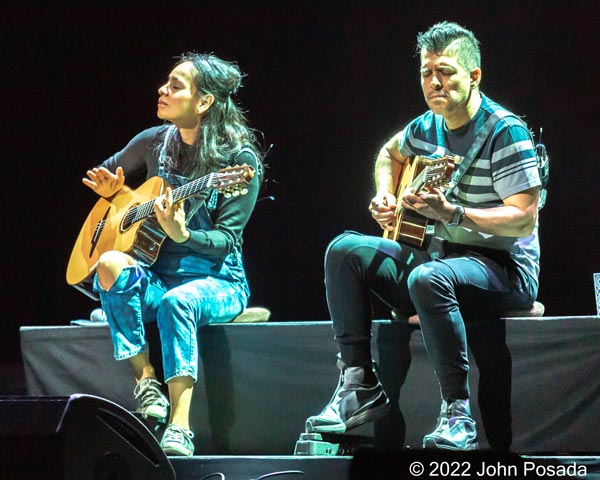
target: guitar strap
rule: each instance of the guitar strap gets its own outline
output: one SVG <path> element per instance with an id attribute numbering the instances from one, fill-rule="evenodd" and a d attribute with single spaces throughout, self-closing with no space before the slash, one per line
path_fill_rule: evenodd
<path id="1" fill-rule="evenodd" d="M 217 197 L 216 192 L 214 189 L 202 194 L 197 194 L 190 203 L 191 203 L 189 211 L 186 214 L 186 226 L 193 217 L 202 207 L 208 208 L 209 206 L 216 207 Z M 172 124 L 166 133 L 161 151 L 159 155 L 159 171 L 158 175 L 165 179 L 167 173 L 166 169 L 167 159 L 167 149 L 169 141 L 176 131 L 176 126 Z M 248 146 L 243 146 L 231 159 L 228 166 L 232 166 L 239 155 L 245 152 L 248 152 L 254 155 L 254 151 Z"/>
<path id="2" fill-rule="evenodd" d="M 216 208 L 216 204 L 218 195 L 215 193 L 219 193 L 214 190 L 210 190 L 209 193 L 205 194 L 203 198 L 198 200 L 192 205 L 190 209 L 186 214 L 186 226 L 190 220 L 198 211 L 198 210 L 204 206 L 208 209 L 209 207 Z M 232 166 L 235 162 L 235 160 L 238 156 L 244 152 L 248 152 L 254 154 L 253 150 L 250 147 L 244 146 L 236 155 L 232 157 L 231 161 L 229 162 L 228 166 Z"/>
<path id="3" fill-rule="evenodd" d="M 160 152 L 158 161 L 159 165 L 158 176 L 168 181 L 169 179 L 168 164 L 170 160 L 168 162 L 168 145 L 172 137 L 176 133 L 177 129 L 176 125 L 171 125 L 165 134 L 162 147 Z M 186 214 L 186 226 L 193 216 L 205 203 L 206 199 L 212 191 L 207 192 L 209 193 L 201 193 L 189 199 L 190 207 L 189 211 Z"/>
<path id="4" fill-rule="evenodd" d="M 460 163 L 458 168 L 454 171 L 451 177 L 449 186 L 445 192 L 445 196 L 449 197 L 458 184 L 460 180 L 469 168 L 497 123 L 503 118 L 510 116 L 518 118 L 516 115 L 506 110 L 498 109 L 487 119 L 479 130 L 475 135 L 475 139 Z M 444 121 L 442 115 L 435 115 L 436 126 L 437 128 L 438 143 L 442 146 L 445 142 L 442 141 L 444 129 Z"/>

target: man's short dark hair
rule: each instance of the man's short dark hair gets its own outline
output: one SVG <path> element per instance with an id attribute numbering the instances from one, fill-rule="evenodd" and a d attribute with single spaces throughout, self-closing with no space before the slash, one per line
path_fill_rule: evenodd
<path id="1" fill-rule="evenodd" d="M 449 46 L 456 41 L 453 51 L 459 62 L 465 70 L 470 71 L 481 66 L 481 57 L 480 53 L 479 42 L 471 31 L 455 23 L 444 21 L 431 26 L 426 32 L 417 34 L 417 55 L 424 51 L 440 54 Z"/>

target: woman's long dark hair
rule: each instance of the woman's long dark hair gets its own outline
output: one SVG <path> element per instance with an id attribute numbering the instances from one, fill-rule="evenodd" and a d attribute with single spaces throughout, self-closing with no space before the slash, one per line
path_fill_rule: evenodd
<path id="1" fill-rule="evenodd" d="M 185 176 L 196 178 L 210 172 L 215 171 L 229 164 L 231 158 L 245 146 L 250 147 L 256 154 L 260 163 L 263 157 L 253 130 L 248 127 L 246 117 L 235 102 L 232 97 L 239 89 L 243 76 L 237 64 L 223 60 L 212 54 L 186 53 L 179 58 L 176 66 L 186 62 L 191 62 L 195 71 L 193 80 L 196 87 L 198 95 L 210 94 L 214 96 L 214 102 L 202 118 L 198 136 L 185 166 Z"/>

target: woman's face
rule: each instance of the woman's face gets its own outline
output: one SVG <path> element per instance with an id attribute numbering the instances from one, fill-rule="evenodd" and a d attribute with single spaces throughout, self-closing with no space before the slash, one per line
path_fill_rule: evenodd
<path id="1" fill-rule="evenodd" d="M 184 62 L 174 68 L 170 74 L 166 83 L 158 89 L 159 96 L 157 108 L 157 115 L 160 119 L 168 121 L 180 128 L 194 128 L 199 126 L 201 115 L 208 109 L 203 107 L 203 100 L 205 96 L 198 95 L 198 90 L 195 85 L 193 79 L 194 79 L 195 71 L 191 62 Z"/>

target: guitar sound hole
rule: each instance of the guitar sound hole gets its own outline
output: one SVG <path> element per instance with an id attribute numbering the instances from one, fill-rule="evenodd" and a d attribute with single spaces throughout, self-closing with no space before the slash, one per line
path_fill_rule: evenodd
<path id="1" fill-rule="evenodd" d="M 122 231 L 126 231 L 127 230 L 135 223 L 136 219 L 136 213 L 137 207 L 134 207 L 129 210 L 126 213 L 123 218 L 123 220 L 121 224 L 122 230 Z"/>

